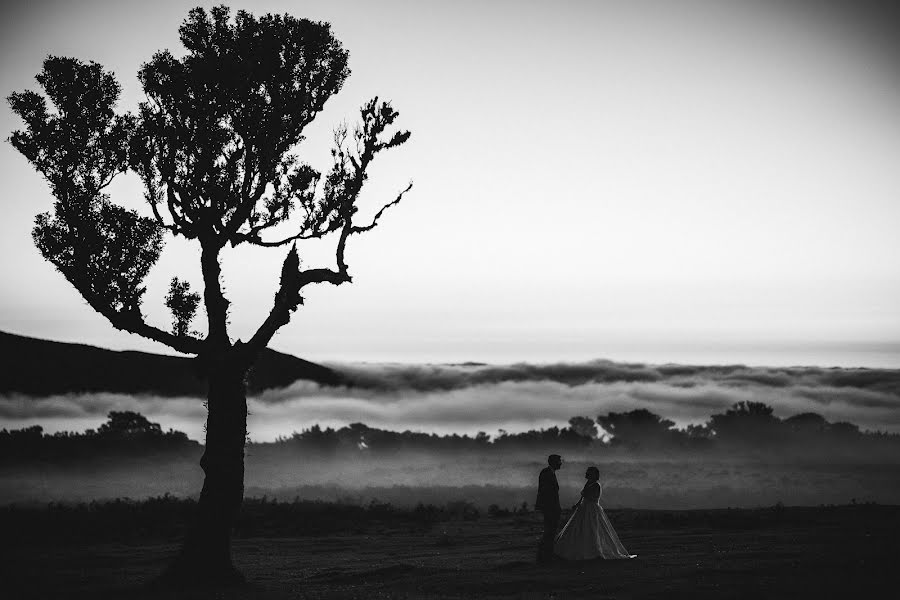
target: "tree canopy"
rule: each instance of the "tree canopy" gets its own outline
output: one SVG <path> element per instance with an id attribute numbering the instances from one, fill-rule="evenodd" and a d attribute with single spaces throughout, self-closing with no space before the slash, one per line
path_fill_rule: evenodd
<path id="1" fill-rule="evenodd" d="M 10 141 L 47 180 L 55 198 L 53 210 L 37 216 L 33 234 L 37 247 L 95 309 L 119 329 L 142 335 L 185 353 L 199 354 L 210 345 L 228 347 L 227 316 L 229 304 L 220 280 L 219 251 L 226 245 L 291 246 L 284 260 L 279 288 L 268 316 L 247 343 L 250 363 L 302 302 L 301 288 L 312 283 L 340 284 L 351 281 L 345 254 L 348 237 L 374 229 L 386 208 L 398 203 L 411 184 L 362 224 L 355 221 L 358 195 L 368 177 L 367 170 L 377 153 L 403 144 L 411 137 L 408 131 L 389 132 L 398 115 L 390 103 L 372 99 L 361 107 L 359 124 L 351 131 L 340 125 L 335 132 L 331 167 L 324 175 L 300 160 L 297 151 L 304 139 L 303 132 L 349 75 L 348 54 L 326 23 L 282 15 L 255 16 L 221 6 L 192 9 L 178 31 L 186 52 L 179 58 L 167 50 L 156 53 L 138 72 L 146 97 L 135 114 L 115 112 L 121 89 L 114 76 L 99 64 L 66 57 L 48 57 L 36 78 L 45 95 L 28 90 L 9 95 L 10 106 L 25 122 L 25 129 L 13 132 Z M 189 283 L 173 276 L 165 302 L 173 317 L 169 331 L 146 323 L 141 310 L 147 274 L 161 255 L 165 232 L 199 242 L 204 286 L 202 296 L 190 290 Z M 115 176 L 130 169 L 141 177 L 152 216 L 144 216 L 112 203 L 105 191 Z M 296 242 L 335 235 L 335 268 L 302 269 Z M 202 298 L 208 321 L 205 337 L 190 327 Z"/>

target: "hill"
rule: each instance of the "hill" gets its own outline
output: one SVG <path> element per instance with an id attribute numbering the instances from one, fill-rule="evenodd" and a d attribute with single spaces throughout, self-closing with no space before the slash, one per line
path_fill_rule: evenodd
<path id="1" fill-rule="evenodd" d="M 194 372 L 192 358 L 162 355 L 135 351 L 115 351 L 87 345 L 57 342 L 0 332 L 0 354 L 3 358 L 3 368 L 0 372 L 0 395 L 14 392 L 39 396 L 76 392 L 149 393 L 167 396 L 205 396 L 205 384 Z M 249 379 L 249 392 L 256 392 L 266 389 L 286 386 L 300 379 L 330 386 L 343 384 L 343 377 L 332 369 L 266 348 L 251 373 Z"/>

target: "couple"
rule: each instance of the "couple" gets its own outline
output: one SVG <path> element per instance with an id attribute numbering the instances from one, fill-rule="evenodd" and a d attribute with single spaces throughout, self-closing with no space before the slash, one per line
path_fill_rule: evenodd
<path id="1" fill-rule="evenodd" d="M 551 563 L 554 555 L 567 560 L 585 560 L 597 558 L 612 559 L 624 559 L 637 557 L 628 553 L 622 544 L 599 503 L 601 491 L 598 467 L 589 467 L 584 475 L 587 481 L 581 493 L 581 497 L 571 517 L 560 532 L 556 533 L 561 513 L 558 484 L 555 472 L 563 466 L 560 455 L 553 454 L 548 457 L 548 466 L 540 472 L 538 494 L 535 508 L 543 513 L 544 529 L 538 552 L 538 563 Z"/>

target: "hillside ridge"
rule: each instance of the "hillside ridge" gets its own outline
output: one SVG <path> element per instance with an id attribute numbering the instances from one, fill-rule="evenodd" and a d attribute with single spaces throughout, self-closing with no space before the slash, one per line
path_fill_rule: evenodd
<path id="1" fill-rule="evenodd" d="M 84 344 L 61 342 L 29 337 L 0 331 L 0 354 L 3 358 L 3 367 L 0 371 L 0 394 L 19 393 L 36 396 L 45 396 L 65 393 L 104 392 L 134 394 L 144 393 L 168 396 L 206 396 L 205 382 L 195 374 L 191 357 L 170 356 L 131 350 L 117 351 Z M 267 389 L 284 387 L 298 380 L 306 380 L 329 386 L 341 385 L 344 381 L 343 376 L 330 368 L 267 348 L 262 354 L 249 375 L 248 392 L 253 393 Z"/>

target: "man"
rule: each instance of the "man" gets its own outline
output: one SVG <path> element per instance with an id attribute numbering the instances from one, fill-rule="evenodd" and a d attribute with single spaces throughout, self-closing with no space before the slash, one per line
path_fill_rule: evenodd
<path id="1" fill-rule="evenodd" d="M 562 460 L 559 454 L 551 454 L 548 458 L 548 466 L 540 472 L 538 492 L 535 508 L 543 513 L 543 534 L 538 549 L 538 563 L 545 564 L 551 563 L 553 559 L 553 546 L 561 513 L 559 497 L 559 487 L 555 472 L 562 467 Z"/>

